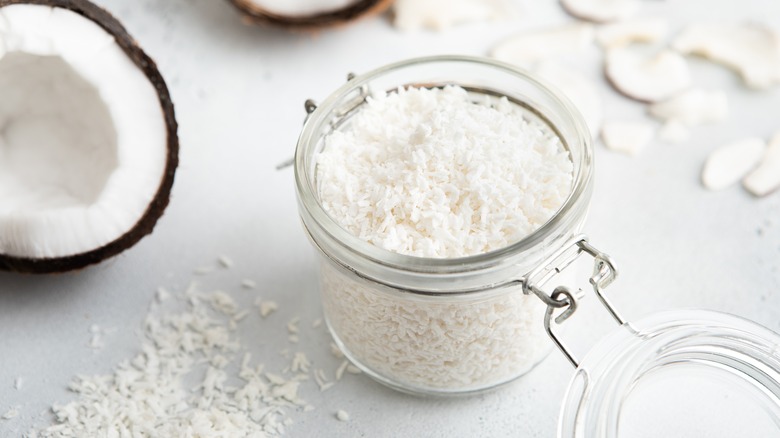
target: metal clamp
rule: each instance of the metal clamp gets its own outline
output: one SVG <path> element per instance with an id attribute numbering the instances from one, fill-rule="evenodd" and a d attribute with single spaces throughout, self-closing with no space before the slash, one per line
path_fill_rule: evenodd
<path id="1" fill-rule="evenodd" d="M 580 257 L 584 253 L 594 258 L 594 269 L 589 281 L 595 293 L 603 305 L 618 324 L 623 325 L 625 321 L 604 294 L 603 289 L 610 285 L 617 277 L 618 272 L 609 256 L 593 247 L 584 235 L 579 235 L 553 254 L 548 260 L 523 279 L 523 290 L 525 294 L 533 294 L 540 298 L 547 306 L 544 321 L 544 326 L 547 333 L 560 350 L 574 367 L 579 367 L 579 362 L 555 334 L 552 329 L 553 322 L 560 325 L 576 311 L 581 294 L 572 292 L 568 287 L 562 286 L 556 287 L 551 294 L 547 294 L 536 285 L 546 282 L 559 273 Z M 558 309 L 564 310 L 557 317 L 553 318 L 554 313 Z"/>

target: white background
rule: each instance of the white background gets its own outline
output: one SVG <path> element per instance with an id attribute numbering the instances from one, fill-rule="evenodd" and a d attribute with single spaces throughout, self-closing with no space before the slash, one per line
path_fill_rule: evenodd
<path id="1" fill-rule="evenodd" d="M 424 32 L 400 33 L 391 27 L 387 15 L 312 35 L 245 26 L 229 3 L 217 0 L 103 0 L 99 2 L 117 16 L 157 62 L 170 87 L 180 125 L 181 158 L 170 206 L 152 235 L 127 252 L 96 267 L 65 275 L 33 276 L 0 273 L 0 413 L 17 406 L 22 415 L 0 423 L 0 436 L 14 436 L 52 421 L 47 407 L 73 399 L 65 386 L 77 374 L 109 373 L 117 362 L 137 354 L 141 337 L 139 330 L 158 286 L 179 290 L 188 284 L 196 267 L 215 264 L 217 255 L 226 254 L 235 261 L 235 267 L 198 278 L 204 289 L 226 289 L 248 308 L 257 295 L 278 301 L 281 310 L 264 321 L 254 312 L 238 328 L 242 343 L 275 370 L 287 363 L 277 352 L 285 347 L 306 351 L 315 364 L 332 374 L 339 361 L 329 354 L 327 333 L 309 327 L 321 315 L 312 251 L 298 223 L 292 170 L 275 171 L 276 164 L 292 156 L 304 115 L 303 103 L 306 98 L 321 100 L 344 81 L 348 71 L 362 72 L 402 58 L 451 53 L 484 55 L 494 43 L 515 32 L 569 20 L 552 0 L 518 0 L 519 17 L 508 22 L 465 25 L 443 33 Z M 630 320 L 662 309 L 694 307 L 732 312 L 780 331 L 780 193 L 757 200 L 737 186 L 719 193 L 706 192 L 697 181 L 706 154 L 723 143 L 749 136 L 767 137 L 780 128 L 780 91 L 759 92 L 746 91 L 736 75 L 718 66 L 697 59 L 691 63 L 696 82 L 701 86 L 728 90 L 732 112 L 725 123 L 695 129 L 690 142 L 676 146 L 655 141 L 635 159 L 615 154 L 597 145 L 596 192 L 586 230 L 595 246 L 613 255 L 621 269 L 621 278 L 609 291 Z M 349 375 L 331 390 L 320 394 L 312 381 L 303 386 L 301 395 L 318 408 L 311 413 L 290 412 L 295 422 L 287 434 L 294 437 L 329 436 L 553 437 L 559 405 L 572 369 L 556 351 L 536 369 L 510 386 L 483 395 L 450 399 L 423 399 L 393 392 L 362 376 Z M 696 1 L 643 2 L 644 13 L 673 17 L 676 30 L 686 21 L 756 19 L 780 28 L 780 3 L 774 0 Z M 609 117 L 642 118 L 644 107 L 615 94 L 602 81 L 597 57 L 578 66 L 602 85 Z M 106 346 L 97 350 L 88 348 L 91 324 L 118 330 L 103 336 Z M 298 346 L 287 344 L 286 321 L 300 315 L 303 338 Z M 244 277 L 258 281 L 257 291 L 244 291 L 238 286 Z M 352 420 L 343 424 L 332 417 L 339 408 L 349 412 Z M 20 390 L 13 389 L 16 376 L 25 382 Z"/>

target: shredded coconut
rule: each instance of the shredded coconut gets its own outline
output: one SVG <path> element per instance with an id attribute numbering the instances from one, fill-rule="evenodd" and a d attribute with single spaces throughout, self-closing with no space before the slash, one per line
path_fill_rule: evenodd
<path id="1" fill-rule="evenodd" d="M 568 154 L 552 130 L 538 122 L 526 119 L 523 112 L 505 98 L 497 99 L 485 97 L 485 104 L 474 104 L 468 93 L 460 87 L 450 86 L 441 89 L 409 88 L 368 100 L 364 108 L 352 117 L 348 129 L 333 132 L 325 139 L 325 146 L 316 158 L 318 191 L 322 206 L 341 226 L 367 242 L 397 253 L 432 258 L 450 258 L 479 254 L 505 247 L 523 238 L 551 218 L 569 194 L 572 182 L 572 164 Z"/>
<path id="2" fill-rule="evenodd" d="M 342 410 L 338 410 L 335 416 L 340 421 L 345 422 L 349 421 L 349 415 L 346 411 Z"/>
<path id="3" fill-rule="evenodd" d="M 218 257 L 218 261 L 221 267 L 228 269 L 232 267 L 234 263 L 231 258 L 228 257 L 224 255 L 222 255 Z"/>
<path id="4" fill-rule="evenodd" d="M 0 418 L 1 419 L 5 420 L 9 420 L 18 417 L 19 413 L 18 409 L 14 408 L 13 408 L 9 410 L 4 414 Z"/>
<path id="5" fill-rule="evenodd" d="M 241 284 L 242 287 L 246 289 L 252 289 L 256 288 L 257 284 L 254 280 L 248 279 L 244 279 Z"/>
<path id="6" fill-rule="evenodd" d="M 14 383 L 14 387 L 17 391 L 22 389 L 22 388 L 24 384 L 24 379 L 20 376 L 19 376 L 15 378 Z"/>
<path id="7" fill-rule="evenodd" d="M 448 86 L 440 89 L 408 88 L 369 99 L 344 128 L 330 134 L 316 160 L 317 189 L 322 206 L 342 227 L 369 243 L 397 253 L 430 258 L 449 258 L 475 255 L 503 248 L 527 236 L 553 216 L 571 191 L 573 167 L 570 157 L 553 130 L 504 98 L 485 97 L 480 101 L 460 87 Z M 351 273 L 325 261 L 322 265 L 323 306 L 334 333 L 352 356 L 380 375 L 405 385 L 434 390 L 472 390 L 500 384 L 526 372 L 546 354 L 550 345 L 543 330 L 544 305 L 540 300 L 522 294 L 519 287 L 489 297 L 479 296 L 455 300 L 417 299 L 360 279 Z M 315 379 L 321 387 L 326 381 L 315 373 Z M 332 345 L 334 356 L 342 356 L 337 346 Z M 360 371 L 348 364 L 346 370 Z"/>
<path id="8" fill-rule="evenodd" d="M 132 436 L 145 437 L 168 436 L 241 436 L 261 437 L 282 435 L 291 422 L 286 412 L 290 409 L 302 409 L 309 405 L 298 396 L 300 381 L 309 377 L 305 374 L 288 378 L 281 374 L 263 373 L 263 365 L 252 366 L 250 353 L 244 351 L 233 333 L 228 328 L 229 316 L 234 313 L 235 304 L 225 292 L 199 294 L 193 283 L 182 298 L 186 299 L 202 295 L 203 300 L 196 300 L 188 310 L 177 313 L 149 313 L 144 324 L 144 338 L 139 355 L 117 365 L 112 374 L 103 376 L 80 376 L 68 387 L 80 396 L 69 404 L 52 406 L 58 423 L 36 433 L 41 437 L 100 436 Z M 307 373 L 310 364 L 304 355 L 296 355 L 295 372 Z M 234 387 L 228 383 L 234 368 L 242 382 Z M 204 376 L 197 386 L 185 385 L 198 375 Z M 89 332 L 100 333 L 101 328 L 93 324 Z M 4 416 L 16 415 L 12 410 Z"/>

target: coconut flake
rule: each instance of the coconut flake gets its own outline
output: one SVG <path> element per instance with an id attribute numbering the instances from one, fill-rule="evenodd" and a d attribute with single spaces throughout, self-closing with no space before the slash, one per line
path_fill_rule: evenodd
<path id="1" fill-rule="evenodd" d="M 348 413 L 346 411 L 342 410 L 338 410 L 335 415 L 338 420 L 342 422 L 345 422 L 349 421 L 350 417 Z"/>
<path id="2" fill-rule="evenodd" d="M 562 54 L 583 51 L 593 43 L 594 37 L 594 26 L 587 23 L 575 23 L 523 33 L 511 37 L 500 43 L 492 49 L 491 56 L 499 60 L 526 67 L 540 60 Z"/>
<path id="3" fill-rule="evenodd" d="M 20 376 L 17 376 L 14 381 L 14 387 L 17 391 L 22 389 L 24 383 L 24 379 Z"/>
<path id="4" fill-rule="evenodd" d="M 224 255 L 222 255 L 218 257 L 218 261 L 221 266 L 226 269 L 228 269 L 232 267 L 234 263 L 230 258 Z"/>
<path id="5" fill-rule="evenodd" d="M 704 165 L 702 173 L 702 183 L 708 190 L 722 190 L 736 183 L 757 166 L 766 150 L 766 142 L 759 138 L 750 138 L 728 144 L 717 149 L 709 155 Z"/>
<path id="6" fill-rule="evenodd" d="M 604 49 L 612 49 L 627 46 L 633 43 L 653 43 L 665 38 L 669 30 L 669 24 L 668 20 L 659 18 L 651 18 L 647 19 L 640 19 L 609 24 L 601 26 L 596 30 L 596 40 Z"/>
<path id="7" fill-rule="evenodd" d="M 603 103 L 595 83 L 583 76 L 574 69 L 561 66 L 550 61 L 541 62 L 535 71 L 539 77 L 549 82 L 567 97 L 581 113 L 593 137 L 597 136 L 602 124 L 603 114 Z"/>
<path id="8" fill-rule="evenodd" d="M 675 39 L 672 44 L 675 49 L 686 54 L 699 55 L 733 69 L 740 74 L 747 86 L 757 89 L 765 89 L 780 82 L 780 37 L 777 32 L 761 24 L 753 23 L 741 24 L 693 24 L 686 28 L 684 32 Z"/>
<path id="9" fill-rule="evenodd" d="M 689 87 L 691 80 L 688 64 L 682 56 L 675 52 L 668 50 L 664 50 L 649 56 L 642 51 L 631 46 L 623 48 L 612 49 L 607 53 L 605 67 L 606 76 L 616 90 L 628 97 L 643 102 L 654 102 L 667 99 Z"/>
<path id="10" fill-rule="evenodd" d="M 509 1 L 505 0 L 394 0 L 394 24 L 396 28 L 406 31 L 428 28 L 440 31 L 461 23 L 491 20 L 505 18 L 509 15 L 513 15 L 514 9 Z"/>
<path id="11" fill-rule="evenodd" d="M 262 317 L 266 317 L 277 310 L 278 310 L 278 305 L 275 301 L 265 300 L 261 300 L 257 305 L 258 308 Z"/>
<path id="12" fill-rule="evenodd" d="M 633 156 L 638 154 L 652 140 L 654 133 L 654 127 L 650 123 L 635 121 L 606 121 L 603 126 L 601 133 L 605 146 L 611 150 L 627 154 Z"/>
<path id="13" fill-rule="evenodd" d="M 729 109 L 727 95 L 722 91 L 707 91 L 700 89 L 692 89 L 684 92 L 667 100 L 655 103 L 649 106 L 648 110 L 651 115 L 661 120 L 678 122 L 690 127 L 708 123 L 714 123 L 722 121 L 728 117 Z"/>
<path id="14" fill-rule="evenodd" d="M 254 280 L 248 279 L 244 279 L 241 284 L 241 286 L 245 289 L 252 289 L 256 288 L 257 284 Z"/>
<path id="15" fill-rule="evenodd" d="M 635 0 L 560 0 L 561 4 L 566 11 L 574 17 L 595 22 L 608 22 L 625 19 L 633 15 L 638 8 L 638 2 Z"/>
<path id="16" fill-rule="evenodd" d="M 18 409 L 14 408 L 12 408 L 5 412 L 0 418 L 1 419 L 5 420 L 9 420 L 18 417 L 20 413 Z"/>
<path id="17" fill-rule="evenodd" d="M 780 187 L 780 132 L 777 132 L 770 141 L 763 158 L 756 169 L 749 173 L 742 181 L 744 188 L 754 195 L 761 197 L 773 192 Z"/>

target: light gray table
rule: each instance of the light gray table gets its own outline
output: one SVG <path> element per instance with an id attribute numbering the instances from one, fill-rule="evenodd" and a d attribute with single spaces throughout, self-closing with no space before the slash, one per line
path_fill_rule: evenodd
<path id="1" fill-rule="evenodd" d="M 75 374 L 109 373 L 116 363 L 138 352 L 141 324 L 158 286 L 179 290 L 189 282 L 195 267 L 214 264 L 218 254 L 230 255 L 236 266 L 199 278 L 204 288 L 224 288 L 249 307 L 257 294 L 278 301 L 281 310 L 264 321 L 254 315 L 239 327 L 241 340 L 273 369 L 286 363 L 276 352 L 287 346 L 286 321 L 300 315 L 304 329 L 300 346 L 318 366 L 333 370 L 340 362 L 329 353 L 326 332 L 307 328 L 321 314 L 312 251 L 298 224 L 292 170 L 276 171 L 273 166 L 291 156 L 304 114 L 305 98 L 321 99 L 343 82 L 348 71 L 362 72 L 402 58 L 445 53 L 484 55 L 493 43 L 519 30 L 567 20 L 553 0 L 519 0 L 522 16 L 512 22 L 465 25 L 444 33 L 419 32 L 403 34 L 391 28 L 386 17 L 363 21 L 347 28 L 310 35 L 243 26 L 237 13 L 225 2 L 216 0 L 102 0 L 157 62 L 170 87 L 180 124 L 181 160 L 170 206 L 152 236 L 117 258 L 79 273 L 35 277 L 0 273 L 0 414 L 17 405 L 22 415 L 0 423 L 0 436 L 14 436 L 51 421 L 48 406 L 73 399 L 65 387 Z M 662 309 L 692 307 L 729 311 L 780 331 L 780 193 L 757 201 L 738 187 L 715 193 L 704 191 L 697 179 L 706 154 L 725 142 L 748 136 L 768 136 L 780 127 L 780 89 L 759 93 L 746 91 L 733 73 L 703 61 L 692 61 L 693 72 L 701 86 L 728 90 L 732 112 L 728 122 L 695 129 L 689 144 L 671 145 L 655 142 L 634 159 L 611 153 L 597 145 L 597 186 L 587 229 L 593 243 L 616 258 L 623 272 L 611 291 L 618 306 L 631 320 Z M 288 436 L 430 436 L 553 437 L 560 403 L 572 369 L 560 354 L 554 353 L 534 371 L 505 389 L 469 398 L 422 399 L 393 392 L 362 376 L 349 375 L 333 389 L 321 394 L 312 384 L 302 387 L 301 395 L 318 408 L 314 412 L 290 414 L 295 421 Z M 780 3 L 771 0 L 715 1 L 702 0 L 646 2 L 645 12 L 673 16 L 677 29 L 684 21 L 757 19 L 780 28 Z M 641 117 L 643 107 L 619 96 L 602 83 L 609 117 Z M 89 329 L 92 324 L 117 330 L 103 336 L 105 347 L 91 350 Z M 598 62 L 585 63 L 582 70 L 602 82 Z M 238 286 L 244 277 L 258 281 L 257 291 L 244 291 Z M 352 419 L 345 424 L 332 418 L 336 409 L 348 410 Z M 17 376 L 25 382 L 19 391 L 13 388 Z"/>

